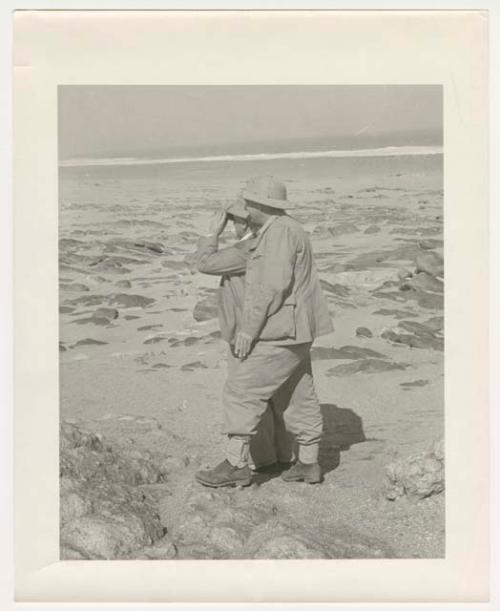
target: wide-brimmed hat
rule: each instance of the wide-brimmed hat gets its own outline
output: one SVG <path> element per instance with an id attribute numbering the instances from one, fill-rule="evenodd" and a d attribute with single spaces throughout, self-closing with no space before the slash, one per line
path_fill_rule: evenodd
<path id="1" fill-rule="evenodd" d="M 242 198 L 238 198 L 236 201 L 228 203 L 224 207 L 227 213 L 231 215 L 245 220 L 248 218 L 249 214 L 245 207 L 245 203 Z"/>
<path id="2" fill-rule="evenodd" d="M 283 210 L 293 208 L 293 204 L 287 200 L 287 190 L 285 184 L 270 176 L 262 176 L 249 179 L 241 193 L 241 197 L 248 201 Z"/>

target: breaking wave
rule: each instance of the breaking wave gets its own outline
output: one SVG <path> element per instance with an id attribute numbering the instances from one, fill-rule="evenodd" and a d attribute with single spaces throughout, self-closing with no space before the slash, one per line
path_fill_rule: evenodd
<path id="1" fill-rule="evenodd" d="M 136 158 L 132 157 L 100 158 L 84 158 L 61 160 L 59 164 L 62 167 L 147 165 L 163 164 L 198 163 L 220 162 L 259 161 L 286 159 L 340 158 L 355 157 L 376 157 L 399 156 L 430 155 L 443 154 L 443 146 L 388 146 L 390 147 L 367 149 L 345 150 L 306 151 L 271 153 L 243 154 L 190 157 L 160 158 Z"/>

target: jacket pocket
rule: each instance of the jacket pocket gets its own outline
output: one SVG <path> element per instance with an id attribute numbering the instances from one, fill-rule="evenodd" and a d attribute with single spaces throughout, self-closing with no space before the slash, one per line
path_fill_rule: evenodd
<path id="1" fill-rule="evenodd" d="M 260 335 L 260 339 L 265 340 L 278 340 L 291 338 L 293 340 L 296 336 L 295 303 L 285 303 L 279 310 L 268 318 L 264 326 Z"/>

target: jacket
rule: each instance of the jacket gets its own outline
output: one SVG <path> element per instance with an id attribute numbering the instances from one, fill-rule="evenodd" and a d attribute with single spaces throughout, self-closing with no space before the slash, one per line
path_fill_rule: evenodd
<path id="1" fill-rule="evenodd" d="M 296 344 L 312 342 L 316 337 L 330 333 L 333 329 L 327 303 L 322 291 L 314 262 L 310 240 L 308 235 L 299 223 L 286 215 L 271 217 L 250 245 L 246 274 L 241 329 L 256 340 L 265 340 L 281 345 Z"/>
<path id="2" fill-rule="evenodd" d="M 221 276 L 218 294 L 218 317 L 222 338 L 229 343 L 234 343 L 237 332 L 240 331 L 244 298 L 246 267 L 250 248 L 253 238 L 241 240 L 231 247 L 218 250 L 218 239 L 216 235 L 212 237 L 200 237 L 196 254 L 198 271 L 207 274 Z"/>

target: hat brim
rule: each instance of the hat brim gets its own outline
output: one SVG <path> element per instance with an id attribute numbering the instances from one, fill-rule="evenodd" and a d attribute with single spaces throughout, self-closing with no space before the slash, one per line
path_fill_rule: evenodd
<path id="1" fill-rule="evenodd" d="M 262 198 L 250 192 L 243 191 L 241 195 L 242 198 L 249 202 L 253 202 L 262 205 L 282 210 L 290 209 L 294 208 L 294 204 L 287 200 L 281 200 L 269 198 Z"/>
<path id="2" fill-rule="evenodd" d="M 248 219 L 249 214 L 245 207 L 244 202 L 239 200 L 230 204 L 226 208 L 226 213 L 238 218 L 245 220 Z"/>

